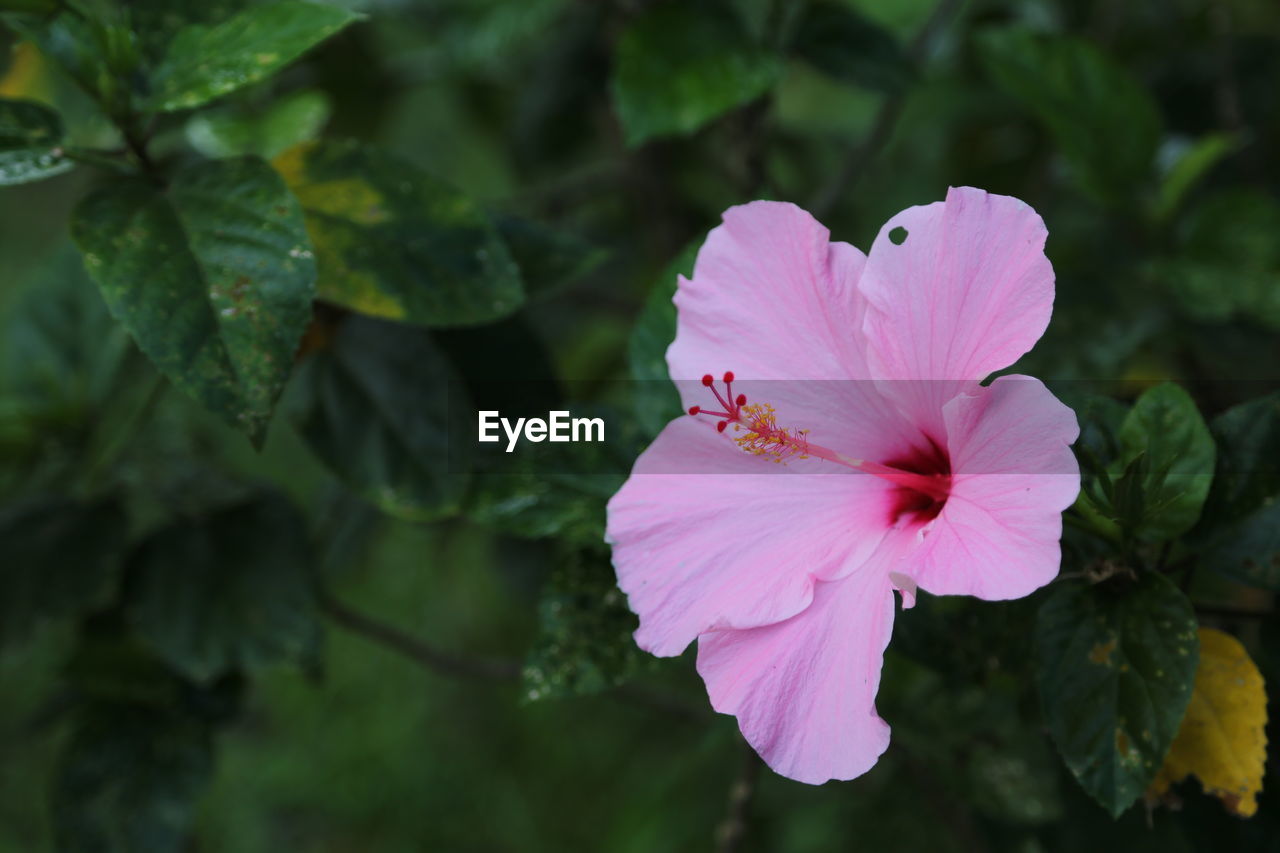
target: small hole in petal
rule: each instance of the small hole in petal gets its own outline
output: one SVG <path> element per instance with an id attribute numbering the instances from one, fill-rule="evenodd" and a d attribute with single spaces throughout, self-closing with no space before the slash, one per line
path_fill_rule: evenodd
<path id="1" fill-rule="evenodd" d="M 890 231 L 888 236 L 891 242 L 896 245 L 902 245 L 908 237 L 908 231 L 904 227 L 898 226 Z"/>

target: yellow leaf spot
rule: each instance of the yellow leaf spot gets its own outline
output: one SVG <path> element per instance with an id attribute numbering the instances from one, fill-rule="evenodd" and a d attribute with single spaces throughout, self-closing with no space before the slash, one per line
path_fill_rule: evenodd
<path id="1" fill-rule="evenodd" d="M 1111 655 L 1117 645 L 1117 638 L 1113 635 L 1106 643 L 1099 643 L 1094 645 L 1089 654 L 1089 660 L 1095 664 L 1107 666 L 1111 665 Z"/>
<path id="2" fill-rule="evenodd" d="M 48 102 L 49 96 L 44 62 L 38 50 L 30 42 L 22 42 L 14 47 L 11 62 L 7 71 L 0 78 L 0 97 L 13 98 L 24 98 Z"/>
<path id="3" fill-rule="evenodd" d="M 1191 699 L 1180 730 L 1161 768 L 1147 793 L 1149 803 L 1163 798 L 1171 785 L 1193 774 L 1198 777 L 1206 793 L 1220 798 L 1228 810 L 1241 817 L 1251 817 L 1257 810 L 1256 797 L 1261 788 L 1266 756 L 1266 695 L 1262 676 L 1242 645 L 1233 637 L 1216 629 L 1200 628 L 1200 658 Z"/>

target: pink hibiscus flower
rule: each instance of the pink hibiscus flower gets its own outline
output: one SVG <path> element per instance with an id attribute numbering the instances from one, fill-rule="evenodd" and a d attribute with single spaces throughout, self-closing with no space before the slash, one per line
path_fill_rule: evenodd
<path id="1" fill-rule="evenodd" d="M 946 201 L 907 209 L 885 224 L 868 255 L 837 241 L 805 211 L 786 203 L 756 202 L 728 210 L 698 255 L 693 277 L 678 282 L 678 333 L 667 353 L 668 366 L 692 415 L 671 422 L 639 458 L 629 479 L 609 503 L 607 535 L 621 588 L 640 619 L 636 643 L 657 656 L 674 656 L 698 639 L 697 667 L 715 710 L 736 716 L 744 737 L 776 772 L 808 784 L 856 777 L 871 768 L 888 745 L 889 727 L 876 715 L 875 696 L 894 616 L 894 588 L 910 608 L 918 587 L 932 594 L 964 594 L 992 600 L 1022 597 L 1055 578 L 1060 564 L 1061 512 L 1077 498 L 1080 471 L 1069 447 L 1078 435 L 1077 418 L 1036 379 L 1005 375 L 984 388 L 979 382 L 1027 353 L 1048 325 L 1054 294 L 1053 270 L 1043 252 L 1046 230 L 1040 217 L 1020 200 L 965 188 L 949 190 Z"/>

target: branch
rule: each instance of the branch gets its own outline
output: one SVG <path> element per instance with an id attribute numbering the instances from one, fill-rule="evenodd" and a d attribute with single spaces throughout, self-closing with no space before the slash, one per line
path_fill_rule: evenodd
<path id="1" fill-rule="evenodd" d="M 470 679 L 500 682 L 513 682 L 520 679 L 523 667 L 519 660 L 479 657 L 440 649 L 416 637 L 352 609 L 322 591 L 318 595 L 321 610 L 340 626 L 372 642 L 392 650 L 428 669 L 440 674 Z M 625 683 L 605 694 L 702 724 L 713 717 L 702 707 L 685 701 L 682 697 L 634 683 Z"/>
<path id="2" fill-rule="evenodd" d="M 1193 608 L 1198 615 L 1211 616 L 1231 620 L 1261 620 L 1266 619 L 1273 615 L 1271 611 L 1256 610 L 1225 605 L 1215 605 L 1194 603 Z"/>
<path id="3" fill-rule="evenodd" d="M 484 680 L 509 681 L 517 679 L 522 672 L 519 661 L 477 657 L 441 650 L 415 637 L 351 609 L 325 593 L 319 593 L 320 609 L 341 626 L 371 641 L 396 651 L 426 668 L 447 675 Z"/>
<path id="4" fill-rule="evenodd" d="M 821 219 L 831 212 L 840 199 L 852 190 L 888 142 L 904 107 L 909 88 L 904 86 L 901 91 L 885 99 L 879 108 L 865 142 L 850 152 L 837 175 L 815 198 L 810 207 L 815 216 Z M 937 34 L 948 22 L 961 5 L 961 0 L 939 0 L 930 16 L 908 49 L 908 57 L 917 65 L 924 59 Z"/>
<path id="5" fill-rule="evenodd" d="M 680 696 L 655 689 L 633 682 L 624 682 L 606 694 L 621 699 L 627 699 L 651 709 L 662 711 L 690 722 L 707 723 L 716 716 L 706 707 L 689 702 Z"/>
<path id="6" fill-rule="evenodd" d="M 754 798 L 761 767 L 763 763 L 751 746 L 742 740 L 743 759 L 738 775 L 730 788 L 727 815 L 716 831 L 718 853 L 737 853 L 745 837 L 751 804 Z"/>

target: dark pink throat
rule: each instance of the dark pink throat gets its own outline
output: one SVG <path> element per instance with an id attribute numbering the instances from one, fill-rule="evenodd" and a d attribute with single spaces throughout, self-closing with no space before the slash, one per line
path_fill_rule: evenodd
<path id="1" fill-rule="evenodd" d="M 915 448 L 909 454 L 886 462 L 885 467 L 914 475 L 912 481 L 900 483 L 895 491 L 890 511 L 892 523 L 925 523 L 934 519 L 940 514 L 950 494 L 951 480 L 951 467 L 948 454 L 930 438 L 926 449 Z"/>

